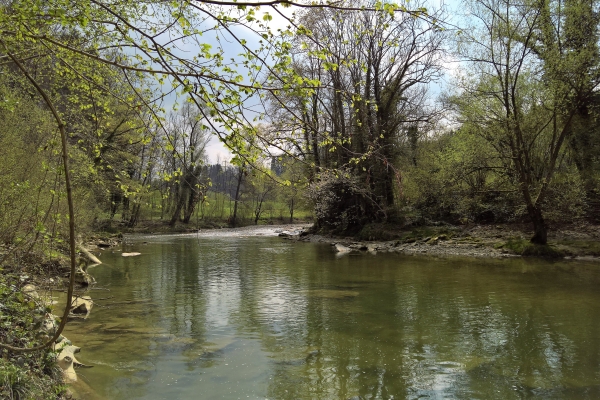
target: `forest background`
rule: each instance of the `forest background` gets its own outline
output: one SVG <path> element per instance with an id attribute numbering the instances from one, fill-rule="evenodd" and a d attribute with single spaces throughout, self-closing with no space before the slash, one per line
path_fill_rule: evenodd
<path id="1" fill-rule="evenodd" d="M 600 217 L 600 163 L 598 7 L 597 0 L 466 0 L 453 8 L 411 1 L 397 4 L 371 0 L 326 3 L 204 1 L 0 0 L 0 234 L 2 279 L 0 292 L 6 308 L 23 281 L 23 265 L 49 269 L 67 253 L 71 258 L 70 299 L 76 262 L 75 243 L 98 231 L 113 232 L 135 229 L 158 231 L 312 220 L 316 231 L 370 238 L 374 233 L 436 223 L 457 225 L 515 223 L 530 225 L 532 244 L 546 246 L 549 229 L 576 221 L 596 223 Z M 18 330 L 7 311 L 3 327 L 20 333 L 18 338 L 2 329 L 4 363 L 1 377 L 14 388 L 21 372 L 11 370 L 20 348 L 36 349 L 54 341 L 34 340 L 26 325 Z M 208 160 L 207 151 L 213 137 L 227 149 L 219 159 Z M 43 357 L 28 363 L 50 368 Z"/>
<path id="2" fill-rule="evenodd" d="M 424 4 L 350 3 L 328 8 L 274 7 L 269 12 L 278 15 L 276 24 L 266 8 L 212 4 L 207 2 L 129 3 L 59 1 L 47 3 L 7 2 L 3 7 L 4 39 L 1 81 L 3 130 L 0 234 L 4 243 L 59 248 L 68 236 L 66 191 L 56 117 L 64 124 L 71 166 L 77 232 L 131 228 L 151 221 L 192 227 L 283 221 L 314 218 L 319 229 L 354 235 L 371 222 L 406 224 L 433 221 L 460 223 L 532 222 L 535 243 L 546 243 L 548 225 L 584 218 L 595 220 L 600 212 L 597 185 L 598 174 L 597 103 L 598 60 L 597 3 L 586 1 L 466 1 L 461 17 Z M 209 163 L 207 143 L 216 136 L 231 153 Z M 52 106 L 39 93 L 43 90 Z"/>

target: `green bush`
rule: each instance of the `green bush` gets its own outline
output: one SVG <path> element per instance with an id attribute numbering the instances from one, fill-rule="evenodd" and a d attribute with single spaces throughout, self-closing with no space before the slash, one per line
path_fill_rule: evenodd
<path id="1" fill-rule="evenodd" d="M 28 400 L 57 399 L 67 389 L 62 380 L 62 374 L 55 362 L 55 354 L 53 350 L 49 349 L 25 353 L 6 350 L 0 350 L 0 398 L 10 400 Z M 40 329 L 48 310 L 33 301 L 23 294 L 19 288 L 25 283 L 28 277 L 22 274 L 6 274 L 0 278 L 0 341 L 19 348 L 26 348 L 39 345 L 43 339 L 39 335 Z"/>

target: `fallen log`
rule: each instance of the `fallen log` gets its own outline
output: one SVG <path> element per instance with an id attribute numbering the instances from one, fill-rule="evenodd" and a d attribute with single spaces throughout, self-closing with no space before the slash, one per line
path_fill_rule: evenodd
<path id="1" fill-rule="evenodd" d="M 94 264 L 102 264 L 102 262 L 94 255 L 81 244 L 78 244 L 78 249 Z"/>

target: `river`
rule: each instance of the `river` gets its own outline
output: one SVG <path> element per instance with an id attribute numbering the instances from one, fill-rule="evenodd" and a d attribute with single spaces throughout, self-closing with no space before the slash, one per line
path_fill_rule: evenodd
<path id="1" fill-rule="evenodd" d="M 281 240 L 271 229 L 246 233 L 216 232 L 197 235 L 127 236 L 122 251 L 142 253 L 136 257 L 122 257 L 119 251 L 105 251 L 100 257 L 104 264 L 89 270 L 98 282 L 91 294 L 97 302 L 88 320 L 69 322 L 64 335 L 83 348 L 77 359 L 95 367 L 78 370 L 80 385 L 73 386 L 83 399 L 413 399 L 419 398 L 444 399 L 600 398 L 600 264 L 569 261 L 553 262 L 535 259 L 471 259 L 404 256 L 390 253 L 336 255 L 329 245 Z"/>

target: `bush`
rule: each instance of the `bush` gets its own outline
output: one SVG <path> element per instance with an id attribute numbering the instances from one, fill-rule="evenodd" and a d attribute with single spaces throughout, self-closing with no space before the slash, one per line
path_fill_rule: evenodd
<path id="1" fill-rule="evenodd" d="M 313 204 L 316 221 L 316 229 L 324 230 L 340 234 L 344 233 L 351 234 L 357 233 L 367 222 L 371 222 L 379 217 L 375 204 L 369 196 L 369 191 L 360 185 L 357 179 L 344 171 L 325 171 L 319 175 L 319 179 L 309 185 L 306 194 L 308 198 Z"/>
<path id="2" fill-rule="evenodd" d="M 16 399 L 20 400 L 29 399 L 33 400 L 56 399 L 67 389 L 62 380 L 62 374 L 55 362 L 55 353 L 50 349 L 44 349 L 36 352 L 22 353 L 1 350 L 0 367 L 0 398 L 9 400 Z M 0 341 L 20 348 L 38 346 L 42 339 L 37 336 L 47 310 L 27 298 L 19 289 L 26 279 L 26 275 L 5 274 L 0 280 Z"/>

